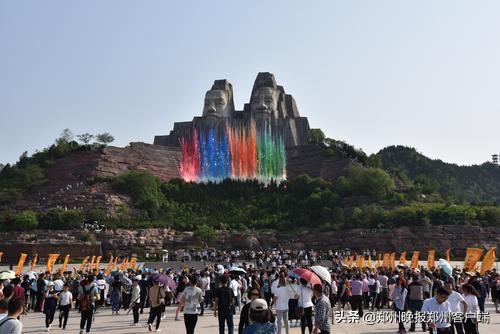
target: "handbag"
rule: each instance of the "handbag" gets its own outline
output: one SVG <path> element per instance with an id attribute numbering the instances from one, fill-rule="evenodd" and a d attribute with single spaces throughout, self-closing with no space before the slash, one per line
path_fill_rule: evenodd
<path id="1" fill-rule="evenodd" d="M 165 304 L 165 298 L 161 298 L 160 293 L 162 288 L 160 287 L 159 286 L 158 291 L 157 301 L 159 305 Z"/>

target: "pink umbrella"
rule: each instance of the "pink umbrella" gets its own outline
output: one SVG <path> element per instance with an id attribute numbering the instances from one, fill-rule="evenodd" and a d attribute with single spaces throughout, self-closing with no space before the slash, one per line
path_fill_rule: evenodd
<path id="1" fill-rule="evenodd" d="M 299 268 L 292 271 L 296 274 L 301 278 L 311 283 L 312 285 L 321 284 L 321 281 L 319 277 L 313 272 L 307 269 L 303 268 Z"/>

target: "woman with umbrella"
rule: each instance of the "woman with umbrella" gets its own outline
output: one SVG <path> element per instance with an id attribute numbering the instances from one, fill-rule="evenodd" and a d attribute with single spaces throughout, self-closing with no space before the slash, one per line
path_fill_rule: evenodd
<path id="1" fill-rule="evenodd" d="M 306 326 L 308 329 L 310 334 L 312 331 L 313 325 L 312 320 L 312 316 L 313 302 L 312 304 L 313 291 L 308 285 L 309 282 L 304 279 L 305 278 L 300 278 L 299 298 L 298 302 L 300 319 L 301 319 L 301 333 L 305 334 Z"/>

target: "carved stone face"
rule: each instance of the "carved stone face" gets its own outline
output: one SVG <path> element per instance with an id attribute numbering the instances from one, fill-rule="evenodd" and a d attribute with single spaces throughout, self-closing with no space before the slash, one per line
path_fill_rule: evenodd
<path id="1" fill-rule="evenodd" d="M 277 109 L 279 92 L 275 89 L 268 87 L 261 87 L 254 92 L 251 99 L 251 114 L 257 119 L 269 119 L 277 115 Z"/>
<path id="2" fill-rule="evenodd" d="M 208 118 L 216 119 L 228 117 L 230 116 L 230 110 L 228 102 L 228 97 L 226 92 L 222 90 L 211 90 L 206 93 L 203 112 L 203 117 Z"/>

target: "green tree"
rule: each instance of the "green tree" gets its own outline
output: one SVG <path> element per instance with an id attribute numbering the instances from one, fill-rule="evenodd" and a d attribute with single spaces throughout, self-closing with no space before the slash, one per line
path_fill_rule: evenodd
<path id="1" fill-rule="evenodd" d="M 325 136 L 324 132 L 320 129 L 310 129 L 310 143 L 316 145 L 325 143 L 324 142 L 326 137 Z"/>
<path id="2" fill-rule="evenodd" d="M 31 211 L 23 211 L 23 212 L 16 214 L 12 222 L 12 226 L 9 227 L 9 229 L 16 230 L 27 230 L 34 229 L 38 227 L 38 222 L 37 217 L 35 213 Z"/>
<path id="3" fill-rule="evenodd" d="M 95 137 L 97 142 L 105 146 L 113 142 L 115 139 L 110 133 L 106 132 L 105 133 L 99 134 L 98 133 Z"/>

